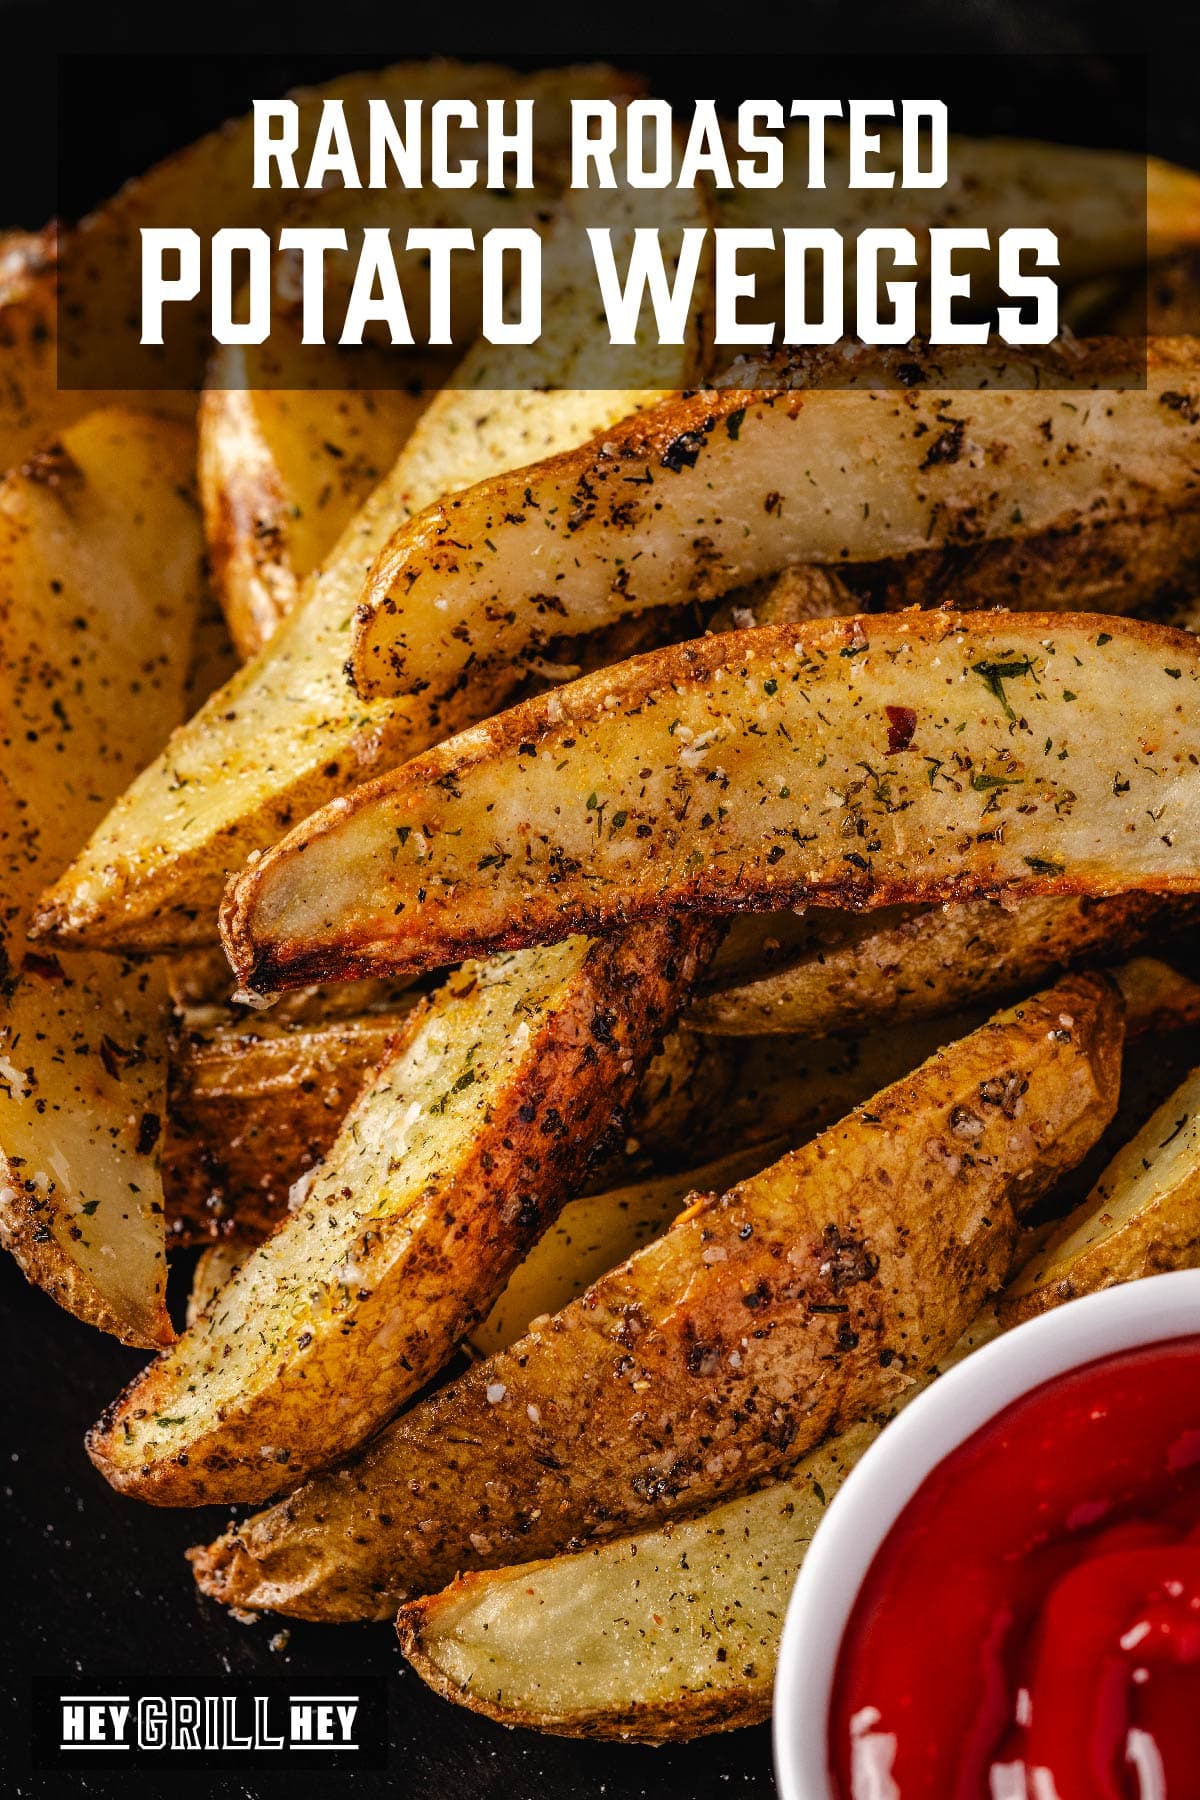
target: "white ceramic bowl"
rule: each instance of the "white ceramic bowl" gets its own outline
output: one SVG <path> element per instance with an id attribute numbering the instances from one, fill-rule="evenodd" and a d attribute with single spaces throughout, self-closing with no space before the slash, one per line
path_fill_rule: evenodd
<path id="1" fill-rule="evenodd" d="M 1007 1333 L 970 1355 L 910 1404 L 869 1449 L 833 1499 L 807 1553 L 788 1607 L 775 1686 L 774 1741 L 776 1771 L 781 1800 L 835 1800 L 828 1765 L 828 1715 L 837 1658 L 847 1621 L 864 1577 L 891 1527 L 927 1476 L 943 1459 L 1004 1408 L 1048 1380 L 1112 1353 L 1200 1332 L 1200 1268 L 1140 1280 L 1064 1305 Z"/>

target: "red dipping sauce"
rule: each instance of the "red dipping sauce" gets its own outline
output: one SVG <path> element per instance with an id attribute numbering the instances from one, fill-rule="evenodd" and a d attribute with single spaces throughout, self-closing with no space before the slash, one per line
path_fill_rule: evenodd
<path id="1" fill-rule="evenodd" d="M 830 1718 L 830 1757 L 835 1789 L 846 1800 L 1200 1800 L 1200 1335 L 1110 1356 L 1050 1381 L 1001 1412 L 932 1471 L 898 1519 L 866 1574 L 839 1652 Z"/>

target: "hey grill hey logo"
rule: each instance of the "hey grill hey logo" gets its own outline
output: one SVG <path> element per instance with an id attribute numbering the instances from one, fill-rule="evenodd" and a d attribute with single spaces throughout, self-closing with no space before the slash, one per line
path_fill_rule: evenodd
<path id="1" fill-rule="evenodd" d="M 281 1758 L 302 1757 L 308 1765 L 326 1758 L 341 1766 L 386 1767 L 387 1731 L 386 1693 L 382 1680 L 356 1683 L 356 1691 L 326 1691 L 275 1681 L 218 1693 L 161 1694 L 115 1684 L 104 1689 L 64 1691 L 58 1683 L 35 1681 L 33 1699 L 33 1742 L 35 1767 L 147 1764 L 177 1757 L 199 1767 L 278 1766 Z"/>

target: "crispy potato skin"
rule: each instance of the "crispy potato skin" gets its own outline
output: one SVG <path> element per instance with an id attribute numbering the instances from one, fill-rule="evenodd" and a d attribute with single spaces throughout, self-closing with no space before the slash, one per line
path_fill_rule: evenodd
<path id="1" fill-rule="evenodd" d="M 896 917 L 871 914 L 848 920 L 839 915 L 813 917 L 813 940 L 804 954 L 758 978 L 700 996 L 688 1010 L 687 1023 L 701 1031 L 740 1036 L 789 1031 L 811 1035 L 852 1028 L 864 1018 L 928 1017 L 1027 986 L 1064 968 L 1121 956 L 1159 929 L 1180 928 L 1197 916 L 1198 904 L 1134 892 L 1105 899 L 1073 896 L 1025 900 L 1013 908 L 984 900 Z"/>
<path id="2" fill-rule="evenodd" d="M 796 562 L 854 565 L 995 537 L 1007 539 L 1195 508 L 1200 497 L 1196 465 L 1200 420 L 1188 398 L 1200 380 L 1200 340 L 1157 339 L 1148 347 L 1146 391 L 1112 389 L 1130 349 L 1125 339 L 1088 339 L 1076 360 L 1052 350 L 1014 358 L 1030 379 L 1029 391 L 997 391 L 971 354 L 900 349 L 837 359 L 838 392 L 818 387 L 825 353 L 784 354 L 732 372 L 730 384 L 672 396 L 580 448 L 481 482 L 402 525 L 376 562 L 357 614 L 349 668 L 363 699 L 389 693 L 415 699 L 438 736 L 455 728 L 454 698 L 465 671 L 519 656 L 557 629 L 593 629 L 634 611 L 706 601 Z M 1041 383 L 1113 390 L 1084 416 L 1069 394 L 1044 392 Z M 825 471 L 816 505 L 812 469 Z M 947 423 L 945 389 L 956 389 Z"/>
<path id="3" fill-rule="evenodd" d="M 266 1499 L 286 1482 L 347 1454 L 433 1376 L 500 1292 L 512 1269 L 574 1190 L 616 1106 L 624 1104 L 719 933 L 713 922 L 670 919 L 594 944 L 566 944 L 553 956 L 526 957 L 524 983 L 508 964 L 494 972 L 459 971 L 363 1092 L 297 1208 L 264 1245 L 250 1255 L 206 1315 L 118 1397 L 88 1437 L 89 1455 L 114 1487 L 161 1506 Z"/>
<path id="4" fill-rule="evenodd" d="M 420 968 L 676 908 L 723 912 L 809 903 L 856 908 L 935 900 L 1148 891 L 1193 892 L 1200 883 L 1194 842 L 1200 785 L 1184 723 L 1200 683 L 1200 647 L 1192 635 L 1106 615 L 904 613 L 767 626 L 669 647 L 594 674 L 484 722 L 309 819 L 230 884 L 221 919 L 226 952 L 245 987 L 266 991 L 316 980 Z M 1144 760 L 1125 729 L 1134 709 L 1144 721 Z"/>
<path id="5" fill-rule="evenodd" d="M 1200 983 L 1170 965 L 1150 956 L 1137 956 L 1112 972 L 1122 993 L 1126 1011 L 1127 1032 L 1130 1037 L 1138 1037 L 1147 1033 L 1180 1030 L 1200 1023 Z"/>
<path id="6" fill-rule="evenodd" d="M 829 1502 L 857 1461 L 898 1411 L 934 1379 L 999 1332 L 994 1308 L 989 1304 L 936 1366 L 924 1369 L 893 1405 L 864 1417 L 815 1447 L 780 1481 L 658 1530 L 593 1544 L 575 1554 L 461 1576 L 442 1592 L 402 1604 L 396 1622 L 402 1650 L 427 1683 L 444 1697 L 501 1722 L 573 1737 L 666 1742 L 754 1723 L 769 1715 L 782 1626 L 793 1581 Z"/>
<path id="7" fill-rule="evenodd" d="M 360 1457 L 192 1555 L 202 1588 L 227 1603 L 328 1619 L 384 1616 L 410 1594 L 434 1591 L 461 1570 L 535 1559 L 602 1535 L 641 1528 L 748 1489 L 794 1465 L 813 1444 L 904 1387 L 907 1375 L 946 1350 L 1004 1277 L 1019 1233 L 1019 1215 L 1092 1145 L 1116 1107 L 1123 1029 L 1120 996 L 1104 976 L 1072 976 L 943 1051 L 831 1130 L 725 1194 L 702 1197 L 668 1232 L 520 1340 L 387 1428 Z"/>

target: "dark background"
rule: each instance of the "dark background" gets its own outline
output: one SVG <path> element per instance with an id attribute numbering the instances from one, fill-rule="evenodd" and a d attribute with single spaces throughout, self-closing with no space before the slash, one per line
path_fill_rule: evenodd
<path id="1" fill-rule="evenodd" d="M 226 1515 L 160 1512 L 118 1498 L 92 1470 L 81 1449 L 82 1433 L 142 1359 L 66 1317 L 0 1258 L 0 1354 L 6 1530 L 0 1659 L 0 1788 L 23 1796 L 73 1794 L 153 1800 L 165 1791 L 220 1799 L 340 1791 L 405 1800 L 550 1800 L 603 1795 L 608 1800 L 740 1800 L 774 1793 L 766 1728 L 669 1749 L 587 1745 L 507 1731 L 437 1701 L 400 1659 L 389 1627 L 291 1627 L 286 1647 L 271 1649 L 280 1620 L 241 1625 L 196 1594 L 181 1551 L 222 1527 Z M 815 52 L 1149 51 L 1150 148 L 1200 167 L 1200 111 L 1194 93 L 1195 47 L 1172 16 L 1091 5 L 1003 5 L 991 0 L 920 0 L 908 7 L 814 5 L 738 12 L 691 3 L 663 16 L 640 4 L 628 22 L 612 13 L 599 39 L 567 8 L 437 16 L 348 0 L 239 8 L 12 6 L 0 1 L 0 65 L 7 76 L 0 113 L 0 225 L 39 226 L 58 206 L 77 212 L 165 151 L 241 109 L 255 92 L 280 91 L 297 81 L 429 52 L 491 56 L 530 65 L 591 55 L 645 69 L 667 95 L 702 84 L 718 94 L 731 88 L 731 55 L 753 54 L 783 92 L 807 92 L 802 58 Z M 199 1692 L 258 1677 L 290 1677 L 300 1689 L 369 1675 L 389 1678 L 392 1755 L 388 1773 L 319 1774 L 290 1766 L 271 1773 L 209 1773 L 174 1758 L 158 1772 L 28 1772 L 30 1678 L 46 1677 L 68 1691 L 128 1682 L 135 1691 Z M 1064 138 L 1100 144 L 1130 142 L 1131 120 L 1110 110 L 1099 72 L 1080 121 L 1076 89 L 1064 94 Z M 69 96 L 71 140 L 86 127 L 91 153 L 73 161 L 60 199 L 57 180 L 56 53 L 92 54 L 75 70 Z M 243 92 L 234 91 L 221 52 L 257 52 Z M 681 73 L 678 51 L 707 51 L 709 68 Z M 160 55 L 190 52 L 167 72 Z"/>

